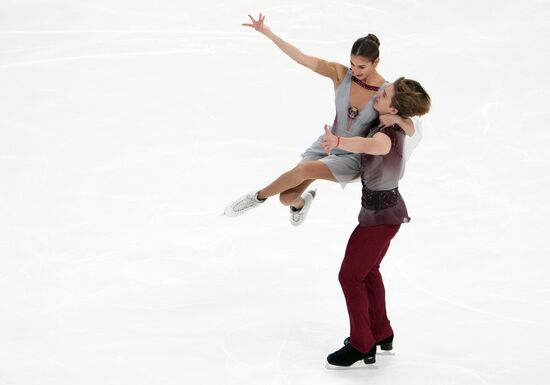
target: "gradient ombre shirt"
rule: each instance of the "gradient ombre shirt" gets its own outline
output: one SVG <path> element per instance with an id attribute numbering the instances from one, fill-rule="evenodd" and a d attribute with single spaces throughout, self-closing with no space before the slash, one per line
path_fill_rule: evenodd
<path id="1" fill-rule="evenodd" d="M 363 187 L 362 198 L 362 206 L 358 217 L 360 226 L 373 226 L 385 224 L 389 224 L 393 225 L 407 223 L 410 221 L 405 203 L 398 191 L 390 192 L 386 194 L 391 199 L 395 200 L 395 204 L 389 207 L 381 209 L 374 209 L 365 207 L 364 203 L 367 198 L 367 195 L 373 192 L 386 191 L 398 188 L 398 183 L 404 173 L 405 165 L 405 159 L 403 155 L 403 151 L 405 138 L 405 132 L 396 124 L 389 127 L 381 128 L 375 127 L 370 130 L 367 137 L 371 137 L 380 132 L 386 134 L 391 140 L 391 148 L 388 154 L 384 155 L 380 155 L 362 154 L 361 162 L 362 164 L 361 179 Z"/>

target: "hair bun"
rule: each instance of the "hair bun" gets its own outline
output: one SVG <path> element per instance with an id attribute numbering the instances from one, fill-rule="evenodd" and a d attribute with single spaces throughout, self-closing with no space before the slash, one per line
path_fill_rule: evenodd
<path id="1" fill-rule="evenodd" d="M 364 38 L 371 41 L 378 47 L 380 46 L 380 42 L 378 38 L 373 34 L 369 34 Z"/>
<path id="2" fill-rule="evenodd" d="M 360 56 L 366 59 L 370 62 L 374 62 L 379 56 L 379 50 L 380 42 L 378 38 L 373 34 L 368 34 L 367 36 L 357 39 L 353 45 L 351 51 L 351 55 L 355 55 Z"/>

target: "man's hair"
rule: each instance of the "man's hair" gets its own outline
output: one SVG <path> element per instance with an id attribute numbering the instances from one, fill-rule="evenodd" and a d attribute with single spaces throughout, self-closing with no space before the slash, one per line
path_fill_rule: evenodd
<path id="1" fill-rule="evenodd" d="M 420 83 L 414 80 L 401 77 L 394 82 L 394 94 L 391 101 L 391 106 L 398 110 L 398 114 L 405 117 L 420 116 L 426 114 L 430 109 L 431 105 L 431 101 L 430 97 Z"/>

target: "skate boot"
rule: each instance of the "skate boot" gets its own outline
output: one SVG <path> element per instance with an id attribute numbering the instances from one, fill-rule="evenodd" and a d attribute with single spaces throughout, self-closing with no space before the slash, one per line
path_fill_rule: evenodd
<path id="1" fill-rule="evenodd" d="M 290 221 L 293 226 L 299 226 L 304 222 L 306 218 L 312 202 L 316 195 L 316 190 L 311 190 L 302 195 L 302 199 L 304 200 L 304 206 L 300 209 L 294 209 L 292 206 L 290 209 Z"/>
<path id="2" fill-rule="evenodd" d="M 327 369 L 341 369 L 352 365 L 358 361 L 363 360 L 365 364 L 372 364 L 376 362 L 375 355 L 376 357 L 376 344 L 366 353 L 362 353 L 349 344 L 343 347 L 339 350 L 331 354 L 327 358 Z"/>
<path id="3" fill-rule="evenodd" d="M 380 349 L 384 351 L 391 351 L 393 348 L 393 342 L 394 336 L 393 334 L 387 338 L 376 343 L 376 345 L 380 346 Z M 349 345 L 350 341 L 350 337 L 347 337 L 344 341 L 344 345 Z"/>
<path id="4" fill-rule="evenodd" d="M 224 215 L 231 217 L 237 217 L 258 206 L 265 202 L 265 200 L 259 200 L 257 196 L 258 192 L 254 191 L 249 193 L 242 196 L 231 203 L 226 207 L 224 211 Z"/>

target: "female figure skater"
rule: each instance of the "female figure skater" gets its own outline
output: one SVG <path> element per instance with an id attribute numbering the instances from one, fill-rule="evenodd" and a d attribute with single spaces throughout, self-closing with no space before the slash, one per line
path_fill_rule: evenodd
<path id="1" fill-rule="evenodd" d="M 356 41 L 351 48 L 350 67 L 334 62 L 330 62 L 305 54 L 273 33 L 264 22 L 265 18 L 261 13 L 256 21 L 250 14 L 251 23 L 242 24 L 263 34 L 271 40 L 287 55 L 300 64 L 333 81 L 335 91 L 336 115 L 332 128 L 335 134 L 341 137 L 367 136 L 367 125 L 377 118 L 377 112 L 373 109 L 372 100 L 377 91 L 384 87 L 386 82 L 376 69 L 379 62 L 379 39 L 371 34 Z M 360 173 L 360 155 L 341 148 L 335 149 L 332 154 L 327 156 L 322 147 L 322 135 L 302 155 L 302 161 L 292 169 L 284 173 L 269 185 L 260 190 L 256 190 L 240 197 L 225 208 L 224 214 L 230 217 L 236 217 L 263 203 L 268 197 L 279 194 L 281 203 L 291 208 L 291 224 L 297 226 L 304 222 L 315 193 L 313 190 L 301 195 L 314 180 L 321 179 L 346 183 L 358 177 Z M 380 120 L 382 125 L 399 124 L 410 136 L 414 131 L 414 125 L 410 119 L 394 115 L 388 115 Z"/>
<path id="2" fill-rule="evenodd" d="M 407 223 L 410 219 L 404 202 L 398 190 L 398 182 L 403 175 L 406 157 L 403 152 L 405 133 L 398 124 L 387 127 L 373 127 L 369 132 L 367 137 L 346 137 L 333 134 L 326 125 L 322 146 L 329 153 L 340 149 L 356 153 L 362 153 L 362 205 L 359 215 L 359 224 L 352 233 L 349 239 L 339 274 L 339 280 L 345 297 L 350 323 L 350 336 L 344 343 L 344 347 L 327 357 L 327 367 L 347 367 L 362 359 L 366 364 L 375 363 L 376 346 L 380 344 L 383 350 L 392 350 L 393 332 L 386 314 L 385 291 L 379 267 L 392 239 L 399 230 L 401 223 Z M 411 79 L 400 78 L 379 92 L 375 98 L 374 107 L 382 117 L 386 115 L 400 115 L 404 117 L 426 114 L 430 108 L 430 97 L 419 83 Z"/>

